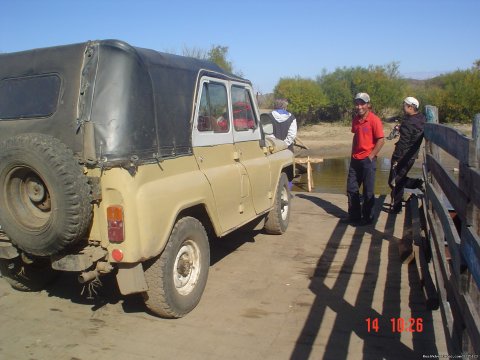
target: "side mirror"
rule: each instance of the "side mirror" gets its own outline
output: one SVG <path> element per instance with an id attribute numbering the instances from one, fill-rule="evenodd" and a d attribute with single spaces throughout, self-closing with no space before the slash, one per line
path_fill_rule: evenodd
<path id="1" fill-rule="evenodd" d="M 265 113 L 264 113 L 260 115 L 260 121 L 263 131 L 264 134 L 268 135 L 272 135 L 273 133 L 273 125 L 270 117 L 269 114 Z"/>

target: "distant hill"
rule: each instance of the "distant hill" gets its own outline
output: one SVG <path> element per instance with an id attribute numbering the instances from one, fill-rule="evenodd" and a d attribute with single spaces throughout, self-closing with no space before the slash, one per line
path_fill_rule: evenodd
<path id="1" fill-rule="evenodd" d="M 407 78 L 405 78 L 405 80 L 408 84 L 414 88 L 418 87 L 422 87 L 426 85 L 427 80 L 422 80 Z"/>

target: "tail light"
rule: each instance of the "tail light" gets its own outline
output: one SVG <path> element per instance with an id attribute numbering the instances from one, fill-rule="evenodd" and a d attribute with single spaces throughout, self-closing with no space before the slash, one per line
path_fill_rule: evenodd
<path id="1" fill-rule="evenodd" d="M 124 255 L 122 251 L 123 250 L 118 249 L 114 249 L 111 254 L 112 254 L 112 258 L 117 262 L 119 262 L 123 260 Z"/>
<path id="2" fill-rule="evenodd" d="M 124 218 L 123 207 L 119 205 L 115 205 L 107 207 L 107 215 L 108 237 L 109 241 L 113 243 L 120 243 L 124 241 Z"/>

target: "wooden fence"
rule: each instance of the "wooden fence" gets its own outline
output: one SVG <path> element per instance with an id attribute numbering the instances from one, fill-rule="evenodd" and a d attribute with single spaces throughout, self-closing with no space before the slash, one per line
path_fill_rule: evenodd
<path id="1" fill-rule="evenodd" d="M 480 316 L 480 243 L 479 234 L 480 212 L 480 173 L 479 169 L 480 151 L 480 114 L 477 114 L 473 122 L 471 138 L 450 127 L 438 123 L 438 110 L 432 106 L 426 106 L 427 122 L 425 129 L 425 159 L 423 165 L 426 192 L 424 210 L 428 237 L 427 246 L 432 260 L 438 295 L 450 354 L 480 354 Z M 446 160 L 458 164 L 453 171 L 446 166 Z"/>

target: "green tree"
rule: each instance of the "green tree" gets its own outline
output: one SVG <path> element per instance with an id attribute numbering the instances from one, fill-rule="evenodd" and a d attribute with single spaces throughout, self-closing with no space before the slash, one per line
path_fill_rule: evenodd
<path id="1" fill-rule="evenodd" d="M 232 73 L 238 76 L 243 76 L 243 73 L 239 70 L 235 70 L 232 62 L 228 58 L 228 54 L 229 46 L 212 45 L 209 51 L 199 48 L 194 48 L 184 47 L 182 51 L 182 55 L 204 60 L 208 60 L 215 63 L 227 72 Z"/>
<path id="2" fill-rule="evenodd" d="M 228 72 L 233 73 L 233 66 L 231 61 L 227 60 L 228 50 L 228 46 L 214 45 L 213 44 L 207 54 L 207 59 L 215 63 L 219 66 L 224 70 Z"/>
<path id="3" fill-rule="evenodd" d="M 473 69 L 480 70 L 480 59 L 479 59 L 475 61 L 474 64 Z"/>
<path id="4" fill-rule="evenodd" d="M 428 80 L 421 92 L 419 100 L 426 104 L 431 104 L 437 106 L 439 110 L 439 118 L 441 122 L 471 122 L 475 115 L 480 112 L 480 61 L 476 60 L 471 69 L 465 70 L 460 70 L 439 76 L 435 78 Z"/>
<path id="5" fill-rule="evenodd" d="M 336 120 L 348 118 L 351 113 L 352 105 L 351 74 L 351 70 L 344 69 L 336 69 L 332 74 L 327 74 L 325 70 L 323 71 L 322 75 L 317 78 L 317 82 L 327 97 L 327 104 L 321 108 L 320 113 L 322 118 L 326 120 Z"/>
<path id="6" fill-rule="evenodd" d="M 300 125 L 305 122 L 314 122 L 317 118 L 316 113 L 319 108 L 327 104 L 327 99 L 318 84 L 314 80 L 298 77 L 294 78 L 281 78 L 274 89 L 274 94 L 275 98 L 285 98 L 289 100 L 289 109 L 295 116 Z"/>
<path id="7" fill-rule="evenodd" d="M 480 113 L 480 70 L 474 69 L 463 71 L 458 71 L 448 74 L 443 77 L 443 84 L 442 88 L 444 92 L 439 104 L 439 113 L 446 122 L 458 121 L 461 122 L 471 122 L 476 113 Z"/>
<path id="8" fill-rule="evenodd" d="M 204 49 L 193 47 L 184 47 L 182 50 L 182 55 L 185 56 L 199 59 L 203 60 L 207 60 L 208 58 L 208 54 L 206 50 Z"/>
<path id="9" fill-rule="evenodd" d="M 337 117 L 344 120 L 350 119 L 353 113 L 353 104 L 352 100 L 355 94 L 359 92 L 367 92 L 371 96 L 374 109 L 380 117 L 385 117 L 394 115 L 400 111 L 400 100 L 404 94 L 406 89 L 406 82 L 399 76 L 399 64 L 395 62 L 382 66 L 378 66 L 342 68 L 337 68 L 334 72 L 329 74 L 324 71 L 322 75 L 317 78 L 317 81 L 327 97 L 328 101 L 328 106 L 323 110 L 330 116 Z"/>

